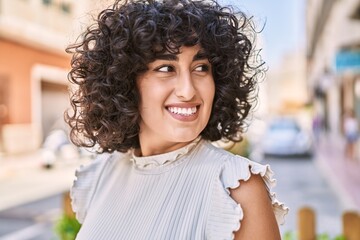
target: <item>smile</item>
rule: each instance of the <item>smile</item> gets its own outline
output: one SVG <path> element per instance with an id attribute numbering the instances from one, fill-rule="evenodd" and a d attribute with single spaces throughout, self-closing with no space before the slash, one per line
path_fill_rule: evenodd
<path id="1" fill-rule="evenodd" d="M 197 107 L 182 108 L 178 107 L 168 107 L 168 110 L 172 113 L 185 116 L 188 116 L 196 114 L 197 110 Z"/>

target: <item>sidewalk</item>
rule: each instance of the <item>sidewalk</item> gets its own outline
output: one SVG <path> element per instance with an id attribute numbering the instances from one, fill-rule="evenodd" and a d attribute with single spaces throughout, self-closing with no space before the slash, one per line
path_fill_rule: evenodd
<path id="1" fill-rule="evenodd" d="M 47 169 L 42 166 L 41 157 L 39 152 L 31 152 L 31 153 L 12 155 L 0 155 L 0 211 L 19 205 L 34 201 L 59 193 L 66 191 L 70 188 L 74 179 L 74 174 L 75 170 L 79 165 L 84 164 L 87 160 L 59 160 L 51 169 Z"/>
<path id="2" fill-rule="evenodd" d="M 319 168 L 323 173 L 324 176 L 331 186 L 336 194 L 338 195 L 344 209 L 345 210 L 355 210 L 360 211 L 360 159 L 352 160 L 344 158 L 344 139 L 340 136 L 323 135 L 317 147 L 315 161 Z"/>

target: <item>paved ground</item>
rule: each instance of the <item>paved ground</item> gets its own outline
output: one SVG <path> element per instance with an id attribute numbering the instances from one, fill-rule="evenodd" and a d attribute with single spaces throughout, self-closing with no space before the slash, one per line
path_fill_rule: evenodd
<path id="1" fill-rule="evenodd" d="M 59 239 L 54 230 L 55 224 L 62 214 L 63 196 L 61 193 L 53 196 L 11 208 L 6 210 L 0 211 L 0 240 L 57 240 Z"/>
<path id="2" fill-rule="evenodd" d="M 84 163 L 88 160 L 63 160 L 58 162 L 54 167 L 55 168 L 47 169 L 41 166 L 41 155 L 37 152 L 32 152 L 34 153 L 12 156 L 7 156 L 0 158 L 0 210 L 4 210 L 12 207 L 47 197 L 68 190 L 71 186 L 74 179 L 74 171 L 79 165 Z"/>
<path id="3" fill-rule="evenodd" d="M 269 163 L 272 169 L 275 173 L 275 177 L 277 180 L 277 185 L 274 189 L 279 200 L 285 202 L 290 209 L 289 213 L 286 217 L 286 221 L 284 225 L 280 227 L 283 236 L 287 232 L 296 232 L 297 228 L 297 213 L 300 208 L 305 207 L 310 207 L 316 212 L 317 220 L 317 233 L 327 233 L 334 237 L 340 233 L 341 233 L 341 214 L 343 210 L 340 199 L 327 182 L 317 167 L 314 159 L 306 158 L 271 158 L 265 160 L 264 163 Z"/>
<path id="4" fill-rule="evenodd" d="M 344 156 L 344 142 L 342 138 L 338 136 L 333 136 L 323 135 L 318 146 L 318 153 L 316 159 L 316 163 L 326 179 L 340 198 L 343 208 L 347 210 L 355 210 L 360 212 L 360 159 L 346 159 Z"/>

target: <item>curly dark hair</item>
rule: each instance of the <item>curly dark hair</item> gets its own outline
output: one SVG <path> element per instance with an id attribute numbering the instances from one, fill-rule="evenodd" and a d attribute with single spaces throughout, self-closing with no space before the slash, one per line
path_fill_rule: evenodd
<path id="1" fill-rule="evenodd" d="M 119 0 L 99 14 L 95 23 L 88 28 L 83 35 L 80 42 L 71 45 L 65 50 L 73 55 L 71 63 L 72 68 L 68 76 L 70 82 L 78 86 L 72 94 L 71 99 L 72 110 L 65 112 L 65 120 L 71 128 L 70 137 L 75 145 L 85 147 L 94 147 L 97 143 L 100 148 L 99 152 L 111 152 L 116 151 L 125 152 L 131 148 L 139 148 L 139 94 L 136 85 L 137 76 L 147 70 L 148 64 L 156 59 L 157 55 L 165 52 L 178 53 L 181 46 L 193 46 L 199 44 L 203 49 L 212 66 L 212 72 L 215 83 L 215 95 L 211 114 L 208 124 L 201 133 L 202 138 L 212 141 L 218 140 L 222 138 L 234 141 L 239 141 L 239 136 L 245 129 L 247 125 L 245 119 L 257 98 L 256 90 L 258 74 L 263 72 L 263 63 L 253 48 L 253 42 L 256 31 L 250 18 L 241 12 L 236 12 L 230 7 L 222 7 L 217 2 L 208 0 L 201 1 L 171 0 L 161 2 L 153 0 L 128 0 L 123 1 Z"/>

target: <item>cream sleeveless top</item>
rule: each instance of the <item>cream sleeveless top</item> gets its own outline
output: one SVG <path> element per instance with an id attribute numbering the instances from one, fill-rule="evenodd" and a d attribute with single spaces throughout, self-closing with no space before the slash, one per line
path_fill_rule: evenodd
<path id="1" fill-rule="evenodd" d="M 81 167 L 76 173 L 76 179 L 71 190 L 72 205 L 77 217 L 82 226 L 76 239 L 81 240 L 145 240 L 210 239 L 234 239 L 233 232 L 240 228 L 243 215 L 242 207 L 230 197 L 229 188 L 238 188 L 240 180 L 247 180 L 253 174 L 260 174 L 263 178 L 272 201 L 274 213 L 279 224 L 283 222 L 288 209 L 276 199 L 275 194 L 270 191 L 275 183 L 272 172 L 269 167 L 257 163 L 215 147 L 208 141 L 197 139 L 183 148 L 164 154 L 147 157 L 136 157 L 132 152 L 126 153 L 101 154 L 96 160 L 86 167 Z"/>

